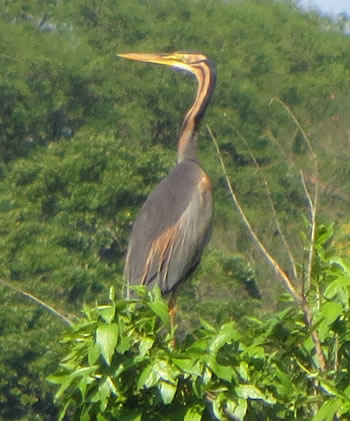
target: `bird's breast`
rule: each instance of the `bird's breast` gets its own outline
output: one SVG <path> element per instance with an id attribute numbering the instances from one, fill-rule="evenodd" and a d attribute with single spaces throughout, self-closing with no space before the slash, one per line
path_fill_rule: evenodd
<path id="1" fill-rule="evenodd" d="M 209 177 L 203 170 L 203 173 L 199 181 L 198 186 L 199 190 L 203 193 L 210 192 L 212 192 L 212 185 Z"/>

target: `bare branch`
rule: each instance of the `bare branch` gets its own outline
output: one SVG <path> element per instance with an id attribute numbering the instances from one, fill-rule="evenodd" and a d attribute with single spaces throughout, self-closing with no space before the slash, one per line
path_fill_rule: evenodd
<path id="1" fill-rule="evenodd" d="M 311 143 L 306 133 L 303 128 L 300 124 L 298 120 L 295 116 L 294 114 L 288 106 L 288 105 L 284 103 L 281 99 L 276 97 L 276 98 L 271 99 L 270 104 L 274 103 L 272 102 L 277 102 L 281 104 L 287 111 L 289 115 L 292 119 L 301 133 L 308 147 L 313 159 L 317 162 L 317 159 L 312 147 Z"/>
<path id="2" fill-rule="evenodd" d="M 236 133 L 245 145 L 257 170 L 261 173 L 270 207 L 273 214 L 273 219 L 277 230 L 281 237 L 282 242 L 286 250 L 290 263 L 292 269 L 293 279 L 297 282 L 298 278 L 296 267 L 295 260 L 288 243 L 286 239 L 280 224 L 277 214 L 276 209 L 274 205 L 269 187 L 268 182 L 261 169 L 248 143 L 244 137 L 240 133 L 237 129 L 235 129 Z"/>
<path id="3" fill-rule="evenodd" d="M 284 271 L 279 264 L 267 250 L 255 233 L 250 224 L 244 212 L 232 187 L 217 141 L 209 126 L 207 125 L 207 129 L 215 145 L 221 166 L 230 192 L 231 196 L 238 211 L 250 234 L 254 241 L 269 263 L 274 269 L 276 273 L 285 287 L 290 293 L 294 299 L 300 306 L 304 314 L 306 323 L 310 330 L 312 339 L 314 344 L 320 371 L 322 372 L 326 371 L 327 367 L 326 360 L 322 348 L 318 333 L 317 331 L 313 329 L 313 319 L 310 307 L 304 295 L 301 294 L 297 291 L 288 275 Z M 310 252 L 309 256 L 310 274 L 312 265 L 313 256 Z M 312 209 L 315 209 L 315 216 L 316 214 L 316 208 L 314 204 Z M 309 249 L 313 248 L 314 243 L 312 243 Z M 317 200 L 317 195 L 315 197 Z"/>
<path id="4" fill-rule="evenodd" d="M 277 98 L 273 98 L 270 103 L 277 102 L 286 110 L 288 114 L 292 119 L 302 135 L 311 155 L 314 167 L 314 171 L 316 180 L 315 187 L 315 191 L 313 200 L 306 187 L 305 181 L 303 175 L 301 173 L 304 190 L 309 204 L 310 212 L 310 231 L 309 246 L 306 276 L 306 289 L 305 293 L 307 293 L 311 286 L 311 280 L 312 266 L 314 255 L 314 247 L 316 227 L 316 219 L 318 203 L 319 191 L 319 170 L 318 161 L 316 155 L 313 150 L 311 142 L 303 128 L 294 114 L 288 106 L 281 99 Z"/>
<path id="5" fill-rule="evenodd" d="M 12 285 L 4 280 L 0 278 L 0 283 L 18 293 L 24 296 L 47 310 L 53 314 L 66 324 L 71 327 L 73 323 L 61 313 L 56 310 L 52 307 L 33 295 L 26 292 Z"/>
<path id="6" fill-rule="evenodd" d="M 308 255 L 308 259 L 306 271 L 306 288 L 304 294 L 308 293 L 311 287 L 311 282 L 312 266 L 314 255 L 314 247 L 316 231 L 316 217 L 317 211 L 316 207 L 318 200 L 318 188 L 319 184 L 316 181 L 315 190 L 315 195 L 314 199 L 312 199 L 309 191 L 306 185 L 304 175 L 301 169 L 300 172 L 302 183 L 305 193 L 309 205 L 310 213 L 310 236 L 309 241 L 310 243 Z"/>
<path id="7" fill-rule="evenodd" d="M 270 128 L 266 128 L 265 132 L 267 136 L 277 147 L 280 151 L 281 155 L 289 162 L 291 161 L 291 159 L 285 151 L 278 140 L 277 139 L 272 132 Z"/>
<path id="8" fill-rule="evenodd" d="M 302 304 L 302 297 L 297 290 L 296 290 L 288 276 L 281 267 L 275 259 L 270 254 L 257 236 L 255 232 L 252 228 L 244 212 L 232 187 L 231 183 L 229 179 L 225 165 L 223 161 L 222 156 L 215 137 L 209 126 L 207 125 L 207 129 L 213 141 L 216 148 L 222 169 L 230 192 L 232 198 L 237 209 L 251 236 L 258 247 L 275 271 L 281 280 L 286 289 L 290 292 L 293 297 L 298 304 Z"/>

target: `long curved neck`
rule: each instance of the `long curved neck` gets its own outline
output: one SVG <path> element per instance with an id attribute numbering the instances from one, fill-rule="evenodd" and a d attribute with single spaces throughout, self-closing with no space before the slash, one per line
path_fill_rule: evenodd
<path id="1" fill-rule="evenodd" d="M 187 159 L 193 160 L 198 162 L 197 149 L 197 133 L 201 119 L 203 117 L 212 95 L 215 85 L 216 77 L 216 73 L 214 64 L 208 60 L 203 60 L 194 65 L 193 66 L 193 70 L 198 82 L 198 87 L 195 100 L 192 106 L 187 112 L 183 122 L 178 143 L 178 151 L 177 162 L 179 163 Z"/>

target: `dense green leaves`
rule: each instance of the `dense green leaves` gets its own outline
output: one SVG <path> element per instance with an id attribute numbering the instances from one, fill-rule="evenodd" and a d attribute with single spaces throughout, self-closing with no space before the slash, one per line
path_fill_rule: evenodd
<path id="1" fill-rule="evenodd" d="M 167 308 L 157 289 L 152 293 L 139 288 L 141 299 L 132 301 L 112 301 L 110 305 L 100 306 L 86 312 L 86 316 L 77 323 L 72 333 L 66 335 L 64 341 L 69 344 L 69 354 L 62 363 L 60 373 L 48 379 L 61 385 L 55 397 L 61 405 L 62 417 L 71 406 L 75 419 L 93 419 L 99 415 L 107 419 L 129 419 L 200 420 L 252 419 L 283 420 L 333 420 L 335 416 L 349 415 L 349 356 L 347 351 L 350 322 L 349 302 L 343 305 L 340 300 L 330 301 L 322 297 L 312 310 L 315 317 L 315 328 L 319 333 L 323 351 L 326 355 L 328 370 L 323 373 L 318 369 L 314 354 L 315 347 L 301 309 L 293 305 L 261 323 L 252 320 L 245 334 L 232 321 L 217 328 L 202 320 L 200 327 L 174 346 L 174 334 L 160 309 Z M 335 256 L 324 248 L 316 257 L 328 255 L 327 260 L 322 257 L 324 278 L 312 284 L 322 291 L 327 287 L 327 279 L 349 279 L 348 266 L 339 261 L 334 265 Z M 323 243 L 320 234 L 316 249 L 321 251 Z M 127 346 L 120 346 L 127 337 Z M 321 234 L 327 227 L 320 227 Z"/>

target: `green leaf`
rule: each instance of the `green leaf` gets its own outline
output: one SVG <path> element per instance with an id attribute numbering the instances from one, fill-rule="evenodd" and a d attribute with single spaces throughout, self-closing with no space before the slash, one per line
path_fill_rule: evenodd
<path id="1" fill-rule="evenodd" d="M 64 418 L 66 414 L 68 408 L 73 402 L 73 400 L 72 399 L 68 399 L 66 403 L 63 406 L 59 413 L 58 421 L 62 421 Z"/>
<path id="2" fill-rule="evenodd" d="M 202 318 L 200 317 L 199 319 L 201 324 L 204 329 L 213 334 L 217 333 L 217 329 L 209 323 Z"/>
<path id="3" fill-rule="evenodd" d="M 336 302 L 328 302 L 323 305 L 321 309 L 321 313 L 328 325 L 332 324 L 343 312 L 343 308 L 341 304 Z"/>
<path id="4" fill-rule="evenodd" d="M 162 381 L 159 386 L 160 393 L 164 404 L 169 404 L 173 401 L 177 388 L 177 381 L 175 384 L 163 381 Z"/>
<path id="5" fill-rule="evenodd" d="M 224 402 L 225 408 L 225 415 L 231 415 L 233 419 L 239 421 L 237 420 L 243 421 L 246 414 L 247 408 L 247 401 L 246 399 L 238 398 L 238 404 L 237 402 L 230 399 L 226 399 Z"/>
<path id="6" fill-rule="evenodd" d="M 140 356 L 145 356 L 152 347 L 155 341 L 155 339 L 147 337 L 140 338 L 139 351 Z"/>
<path id="7" fill-rule="evenodd" d="M 343 277 L 343 276 L 336 279 L 329 284 L 326 288 L 324 292 L 325 297 L 329 298 L 330 299 L 334 297 L 341 288 L 349 288 L 350 286 L 350 277 Z"/>
<path id="8" fill-rule="evenodd" d="M 235 390 L 239 397 L 246 399 L 251 399 L 255 400 L 259 399 L 263 400 L 268 403 L 272 404 L 275 403 L 275 399 L 271 397 L 267 398 L 264 393 L 259 390 L 256 386 L 252 385 L 240 385 L 235 388 Z"/>
<path id="9" fill-rule="evenodd" d="M 234 327 L 234 323 L 232 322 L 230 323 L 224 324 L 220 330 L 217 334 L 209 344 L 209 352 L 216 354 L 220 348 L 226 344 L 226 343 L 230 343 L 233 339 L 238 339 L 240 335 L 238 333 L 235 329 Z"/>
<path id="10" fill-rule="evenodd" d="M 108 365 L 110 365 L 112 357 L 113 356 L 118 339 L 118 324 L 111 324 L 109 325 L 101 325 L 97 328 L 96 333 L 96 342 L 100 349 L 101 353 Z"/>
<path id="11" fill-rule="evenodd" d="M 143 387 L 150 388 L 157 384 L 159 380 L 159 375 L 153 370 L 153 366 L 154 365 L 150 364 L 143 370 L 137 382 L 137 389 L 139 390 L 143 388 Z"/>
<path id="12" fill-rule="evenodd" d="M 159 359 L 153 362 L 153 369 L 157 374 L 160 378 L 168 382 L 172 383 L 176 380 L 176 376 L 181 373 L 176 369 L 176 367 L 170 364 L 172 363 L 169 361 Z"/>
<path id="13" fill-rule="evenodd" d="M 172 362 L 182 371 L 189 374 L 196 376 L 200 376 L 202 372 L 200 365 L 195 359 L 185 358 L 172 358 Z"/>
<path id="14" fill-rule="evenodd" d="M 235 409 L 234 412 L 234 414 L 238 419 L 243 421 L 245 417 L 247 410 L 248 404 L 246 399 L 238 398 L 238 404 Z"/>
<path id="15" fill-rule="evenodd" d="M 208 368 L 209 367 L 204 367 L 204 370 L 202 376 L 202 380 L 204 385 L 207 386 L 211 380 L 212 378 L 213 372 L 214 371 Z"/>
<path id="16" fill-rule="evenodd" d="M 280 381 L 280 383 L 276 381 L 276 387 L 279 392 L 282 396 L 288 396 L 289 392 L 290 394 L 294 387 L 294 386 L 289 376 L 283 372 L 276 366 L 273 368 L 276 376 Z"/>
<path id="17" fill-rule="evenodd" d="M 245 361 L 241 361 L 239 366 L 237 369 L 238 372 L 241 378 L 245 381 L 247 381 L 249 378 L 249 370 L 248 363 Z"/>
<path id="18" fill-rule="evenodd" d="M 112 378 L 109 376 L 107 376 L 106 379 L 106 383 L 108 386 L 112 394 L 115 394 L 113 395 L 117 396 L 117 390 L 114 383 L 113 382 Z"/>
<path id="19" fill-rule="evenodd" d="M 64 393 L 71 384 L 73 382 L 74 378 L 71 376 L 68 377 L 61 385 L 57 392 L 56 391 L 55 399 L 58 400 L 62 397 Z"/>
<path id="20" fill-rule="evenodd" d="M 113 305 L 111 306 L 99 306 L 98 308 L 98 312 L 103 319 L 106 323 L 111 323 L 113 320 L 115 315 L 116 307 L 117 306 Z"/>
<path id="21" fill-rule="evenodd" d="M 312 421 L 333 421 L 335 416 L 340 408 L 342 408 L 343 404 L 343 403 L 342 399 L 337 398 L 333 398 L 323 403 L 323 404 L 317 413 L 312 419 Z"/>
<path id="22" fill-rule="evenodd" d="M 337 256 L 334 257 L 330 259 L 330 263 L 340 267 L 344 273 L 345 276 L 350 277 L 350 263 L 347 261 Z"/>
<path id="23" fill-rule="evenodd" d="M 121 335 L 119 338 L 119 340 L 116 348 L 119 353 L 123 354 L 130 349 L 131 345 L 131 341 L 130 338 L 125 335 Z"/>
<path id="24" fill-rule="evenodd" d="M 320 386 L 330 395 L 338 396 L 339 397 L 341 396 L 335 385 L 333 381 L 329 380 L 321 379 L 320 382 Z"/>
<path id="25" fill-rule="evenodd" d="M 111 286 L 109 292 L 109 300 L 111 300 L 113 302 L 115 299 L 116 295 L 114 286 Z"/>
<path id="26" fill-rule="evenodd" d="M 94 364 L 95 364 L 100 355 L 100 350 L 99 346 L 95 343 L 91 343 L 89 346 L 88 351 L 88 362 L 90 366 Z"/>
<path id="27" fill-rule="evenodd" d="M 224 393 L 218 393 L 212 403 L 212 408 L 216 419 L 220 420 L 224 420 L 225 418 L 225 416 L 223 410 L 223 405 L 225 402 L 226 398 Z"/>
<path id="28" fill-rule="evenodd" d="M 99 384 L 99 397 L 100 409 L 103 413 L 104 412 L 107 406 L 108 402 L 111 392 L 110 383 L 111 381 L 107 379 L 104 379 L 106 380 Z"/>
<path id="29" fill-rule="evenodd" d="M 66 373 L 64 374 L 56 374 L 47 376 L 46 378 L 50 383 L 57 384 L 63 384 L 67 379 L 70 375 Z"/>
<path id="30" fill-rule="evenodd" d="M 197 405 L 190 407 L 186 412 L 184 419 L 184 421 L 201 421 L 202 417 L 203 408 L 201 406 Z"/>
<path id="31" fill-rule="evenodd" d="M 216 376 L 230 383 L 235 374 L 234 369 L 232 366 L 225 366 L 221 365 L 216 361 L 215 354 L 208 354 L 204 359 L 207 365 L 213 372 Z"/>
<path id="32" fill-rule="evenodd" d="M 154 301 L 148 303 L 149 308 L 160 318 L 164 326 L 168 328 L 170 327 L 170 319 L 168 311 L 168 307 L 166 303 L 163 301 Z"/>
<path id="33" fill-rule="evenodd" d="M 334 224 L 323 225 L 323 224 L 318 226 L 318 235 L 316 241 L 316 245 L 321 244 L 323 245 L 324 244 L 333 236 L 334 232 Z"/>

